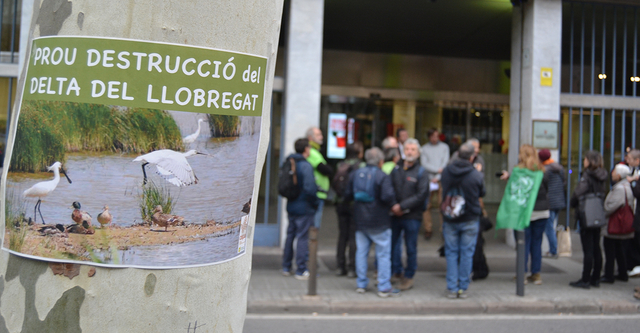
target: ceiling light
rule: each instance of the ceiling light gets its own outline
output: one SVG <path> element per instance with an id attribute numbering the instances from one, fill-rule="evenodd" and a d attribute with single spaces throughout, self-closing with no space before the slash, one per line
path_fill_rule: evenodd
<path id="1" fill-rule="evenodd" d="M 607 75 L 605 74 L 600 74 L 599 73 L 598 78 L 602 80 L 607 78 Z"/>

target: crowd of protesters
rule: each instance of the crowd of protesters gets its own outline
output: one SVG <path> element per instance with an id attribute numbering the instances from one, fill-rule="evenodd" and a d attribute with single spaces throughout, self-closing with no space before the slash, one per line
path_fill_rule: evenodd
<path id="1" fill-rule="evenodd" d="M 313 226 L 319 229 L 324 204 L 330 187 L 334 190 L 336 211 L 338 218 L 337 275 L 356 278 L 356 293 L 364 293 L 370 290 L 367 261 L 371 247 L 375 250 L 375 285 L 379 297 L 394 297 L 412 288 L 417 267 L 417 240 L 422 229 L 427 240 L 433 235 L 432 208 L 436 207 L 442 222 L 440 232 L 444 240 L 442 252 L 447 264 L 445 296 L 449 298 L 466 298 L 471 279 L 487 277 L 488 270 L 482 248 L 482 232 L 492 227 L 482 200 L 485 193 L 485 163 L 480 153 L 480 142 L 473 138 L 464 143 L 450 156 L 449 146 L 440 140 L 438 129 L 428 130 L 428 142 L 422 146 L 403 129 L 384 139 L 380 148 L 375 147 L 365 150 L 362 143 L 355 142 L 346 146 L 346 158 L 333 169 L 327 163 L 320 151 L 323 141 L 322 131 L 314 127 L 307 131 L 307 137 L 295 141 L 295 152 L 285 160 L 280 177 L 293 177 L 294 195 L 288 196 L 287 209 L 289 220 L 283 258 L 283 275 L 305 280 L 310 276 L 305 264 L 308 259 L 308 231 Z M 580 180 L 570 198 L 566 197 L 567 176 L 563 167 L 551 158 L 550 150 L 544 149 L 539 151 L 530 145 L 522 145 L 519 150 L 518 163 L 512 172 L 504 171 L 496 176 L 506 181 L 513 182 L 517 172 L 524 170 L 536 176 L 529 208 L 530 217 L 523 225 L 525 248 L 526 283 L 542 284 L 541 263 L 543 257 L 558 258 L 558 243 L 556 229 L 558 213 L 569 205 L 574 209 L 584 255 L 582 277 L 569 286 L 588 289 L 618 280 L 627 281 L 630 276 L 640 276 L 640 206 L 635 203 L 640 196 L 640 150 L 629 150 L 624 161 L 616 165 L 609 174 L 604 168 L 602 155 L 594 151 L 585 152 Z M 542 255 L 542 241 L 545 234 L 549 242 L 549 251 Z M 296 271 L 292 271 L 294 239 L 298 241 L 295 253 Z M 605 259 L 603 276 L 603 260 L 601 242 L 604 247 Z M 640 299 L 640 289 L 636 288 L 634 296 Z M 611 191 L 606 185 L 610 176 Z M 402 262 L 404 250 L 406 262 Z"/>

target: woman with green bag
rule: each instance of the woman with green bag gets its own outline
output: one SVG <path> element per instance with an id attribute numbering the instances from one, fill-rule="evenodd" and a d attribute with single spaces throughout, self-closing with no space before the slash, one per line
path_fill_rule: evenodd
<path id="1" fill-rule="evenodd" d="M 524 281 L 539 285 L 543 283 L 540 274 L 542 258 L 542 241 L 547 221 L 550 217 L 549 202 L 547 197 L 548 177 L 544 173 L 545 169 L 539 159 L 538 153 L 533 146 L 526 144 L 520 147 L 518 164 L 510 174 L 505 170 L 500 178 L 504 180 L 518 176 L 518 179 L 510 179 L 498 213 L 498 224 L 503 220 L 513 221 L 505 211 L 509 210 L 518 214 L 522 218 L 523 217 L 528 220 L 518 222 L 519 226 L 511 227 L 516 230 L 521 230 L 524 225 L 525 239 L 525 271 L 529 270 L 527 264 L 530 254 L 531 258 L 531 275 Z"/>

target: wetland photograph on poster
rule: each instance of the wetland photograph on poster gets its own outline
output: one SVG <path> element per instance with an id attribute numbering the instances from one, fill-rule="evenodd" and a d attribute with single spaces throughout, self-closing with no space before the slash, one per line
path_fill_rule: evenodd
<path id="1" fill-rule="evenodd" d="M 250 210 L 260 130 L 260 117 L 223 115 L 66 102 L 32 101 L 22 102 L 6 186 L 5 232 L 3 246 L 14 253 L 63 261 L 90 262 L 102 265 L 157 268 L 202 265 L 229 260 L 243 253 L 241 230 L 245 230 Z"/>

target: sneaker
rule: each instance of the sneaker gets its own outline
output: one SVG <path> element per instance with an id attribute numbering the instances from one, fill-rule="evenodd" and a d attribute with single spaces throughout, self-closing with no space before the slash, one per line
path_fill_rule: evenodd
<path id="1" fill-rule="evenodd" d="M 597 281 L 591 281 L 590 283 L 591 287 L 598 288 L 600 287 L 600 282 L 599 280 Z"/>
<path id="2" fill-rule="evenodd" d="M 355 271 L 349 271 L 347 274 L 347 278 L 356 278 L 357 276 Z"/>
<path id="3" fill-rule="evenodd" d="M 410 289 L 412 288 L 414 284 L 414 280 L 411 278 L 404 278 L 402 282 L 399 286 L 398 289 L 402 290 L 400 291 L 405 291 Z"/>
<path id="4" fill-rule="evenodd" d="M 291 276 L 291 272 L 286 270 L 283 270 L 282 273 L 283 276 L 287 277 Z"/>
<path id="5" fill-rule="evenodd" d="M 458 292 L 456 291 L 447 290 L 446 293 L 446 297 L 450 299 L 457 299 L 458 297 Z"/>
<path id="6" fill-rule="evenodd" d="M 310 275 L 309 271 L 305 271 L 304 273 L 300 274 L 296 274 L 294 277 L 298 280 L 308 280 L 308 279 Z"/>
<path id="7" fill-rule="evenodd" d="M 548 252 L 543 255 L 544 258 L 558 259 L 559 255 L 557 254 L 553 254 L 549 252 Z"/>
<path id="8" fill-rule="evenodd" d="M 531 282 L 536 285 L 540 285 L 542 284 L 542 280 L 540 274 L 541 273 L 535 273 L 526 278 L 526 281 Z"/>
<path id="9" fill-rule="evenodd" d="M 342 269 L 337 269 L 335 275 L 338 276 L 345 276 L 347 275 L 347 271 Z"/>
<path id="10" fill-rule="evenodd" d="M 369 290 L 366 288 L 358 288 L 354 291 L 356 291 L 356 293 L 361 294 L 363 294 L 367 292 Z"/>
<path id="11" fill-rule="evenodd" d="M 631 277 L 640 277 L 640 266 L 635 266 L 632 270 L 628 272 L 628 276 Z"/>
<path id="12" fill-rule="evenodd" d="M 590 285 L 591 286 L 589 282 L 585 282 L 580 279 L 581 280 L 573 281 L 575 282 L 570 282 L 569 285 L 576 288 L 590 289 Z"/>
<path id="13" fill-rule="evenodd" d="M 600 283 L 613 284 L 615 281 L 615 279 L 613 278 L 603 277 L 600 279 Z"/>
<path id="14" fill-rule="evenodd" d="M 382 298 L 395 297 L 399 297 L 400 295 L 400 290 L 395 288 L 390 289 L 392 290 L 384 291 L 379 291 L 377 294 L 378 296 Z"/>
<path id="15" fill-rule="evenodd" d="M 468 298 L 468 294 L 466 290 L 459 289 L 457 293 L 457 297 L 461 299 L 465 299 Z"/>

